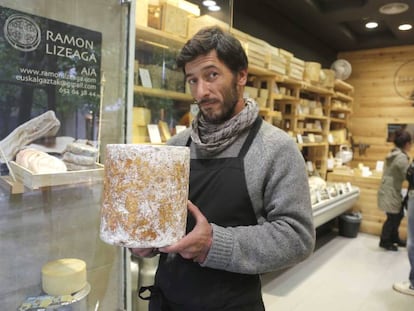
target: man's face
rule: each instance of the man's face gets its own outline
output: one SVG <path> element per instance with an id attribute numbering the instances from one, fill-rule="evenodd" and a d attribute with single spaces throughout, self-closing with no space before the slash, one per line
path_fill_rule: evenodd
<path id="1" fill-rule="evenodd" d="M 235 76 L 226 65 L 217 58 L 216 50 L 214 50 L 209 53 L 198 57 L 185 65 L 186 80 L 189 84 L 191 93 L 197 102 L 201 112 L 206 120 L 212 123 L 221 123 L 229 119 L 241 111 L 244 107 L 244 103 L 242 93 L 247 77 L 247 71 L 242 71 Z"/>

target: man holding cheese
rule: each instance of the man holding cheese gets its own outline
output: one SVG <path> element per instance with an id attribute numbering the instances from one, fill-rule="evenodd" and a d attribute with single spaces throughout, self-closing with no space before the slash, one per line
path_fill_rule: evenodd
<path id="1" fill-rule="evenodd" d="M 264 309 L 261 291 L 260 274 L 285 268 L 298 263 L 310 255 L 314 249 L 315 235 L 305 162 L 294 141 L 283 131 L 262 120 L 257 104 L 251 99 L 242 97 L 247 80 L 248 60 L 240 42 L 231 35 L 214 26 L 201 30 L 185 44 L 177 60 L 178 67 L 183 68 L 191 93 L 200 109 L 190 128 L 173 137 L 167 144 L 190 147 L 191 155 L 187 234 L 175 244 L 159 249 L 130 249 L 137 256 L 149 257 L 160 251 L 160 258 L 154 285 L 151 289 L 150 310 L 221 310 L 254 311 Z"/>

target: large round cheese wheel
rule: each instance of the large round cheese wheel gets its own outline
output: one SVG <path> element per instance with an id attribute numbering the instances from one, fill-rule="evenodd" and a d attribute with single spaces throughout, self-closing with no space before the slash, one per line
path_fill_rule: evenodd
<path id="1" fill-rule="evenodd" d="M 63 258 L 65 259 L 60 259 L 46 263 L 42 268 L 42 287 L 44 292 L 50 295 L 55 296 L 69 295 L 79 291 L 85 287 L 87 283 L 86 270 L 86 264 L 83 260 L 72 258 Z"/>
<path id="2" fill-rule="evenodd" d="M 184 236 L 186 224 L 189 178 L 190 151 L 188 147 L 141 145 L 126 144 L 108 144 L 106 148 L 103 201 L 101 212 L 101 220 L 100 235 L 102 240 L 110 244 L 135 248 L 144 248 L 161 247 L 173 244 Z"/>
<path id="3" fill-rule="evenodd" d="M 62 160 L 47 153 L 33 148 L 28 148 L 22 150 L 17 153 L 16 158 L 16 163 L 30 170 L 32 173 L 37 174 L 59 173 L 68 171 L 65 164 Z"/>

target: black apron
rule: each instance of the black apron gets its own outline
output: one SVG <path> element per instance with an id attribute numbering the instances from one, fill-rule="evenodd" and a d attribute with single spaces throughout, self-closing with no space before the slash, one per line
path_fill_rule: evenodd
<path id="1" fill-rule="evenodd" d="M 202 267 L 197 263 L 183 258 L 178 254 L 173 256 L 161 253 L 159 265 L 155 279 L 155 284 L 150 303 L 150 311 L 167 310 L 192 311 L 212 310 L 257 311 L 264 310 L 261 293 L 260 275 L 249 275 Z M 190 179 L 189 198 L 201 211 L 210 223 L 225 227 L 256 225 L 257 219 L 249 196 L 245 178 L 243 160 L 262 123 L 262 119 L 258 117 L 254 123 L 246 140 L 236 158 L 204 159 L 192 159 L 190 165 Z M 187 232 L 191 231 L 196 223 L 193 217 L 190 213 L 187 220 Z M 187 146 L 192 142 L 190 137 Z"/>

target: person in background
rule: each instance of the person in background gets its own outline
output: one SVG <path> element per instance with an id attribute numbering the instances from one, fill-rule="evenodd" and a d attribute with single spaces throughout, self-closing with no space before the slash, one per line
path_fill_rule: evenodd
<path id="1" fill-rule="evenodd" d="M 258 115 L 259 109 L 254 100 L 242 97 L 247 79 L 248 59 L 238 39 L 216 27 L 202 29 L 185 44 L 178 57 L 177 64 L 183 70 L 192 95 L 199 108 L 190 128 L 173 137 L 167 144 L 181 146 L 189 146 L 191 155 L 187 234 L 175 244 L 158 249 L 130 249 L 136 256 L 152 256 L 159 250 L 160 259 L 150 297 L 149 310 L 168 310 L 191 311 L 197 310 L 244 311 L 264 311 L 261 289 L 260 274 L 292 266 L 307 258 L 314 251 L 315 233 L 305 162 L 295 142 L 283 131 L 266 122 Z"/>
<path id="2" fill-rule="evenodd" d="M 410 165 L 408 153 L 411 147 L 412 141 L 411 134 L 407 131 L 401 129 L 396 131 L 394 138 L 394 142 L 395 148 L 392 149 L 385 159 L 385 166 L 377 197 L 379 209 L 385 211 L 387 218 L 383 225 L 380 240 L 379 246 L 387 250 L 393 251 L 397 251 L 399 246 L 405 246 L 406 242 L 400 239 L 399 234 L 399 227 L 404 214 L 402 207 L 402 196 L 401 192 L 402 188 L 402 184 L 405 179 L 408 166 Z"/>
<path id="3" fill-rule="evenodd" d="M 409 183 L 408 189 L 407 214 L 408 219 L 407 226 L 408 237 L 407 244 L 408 257 L 410 266 L 410 269 L 408 281 L 402 282 L 398 282 L 393 284 L 393 288 L 397 291 L 405 294 L 414 295 L 414 160 L 408 168 L 406 177 Z"/>

